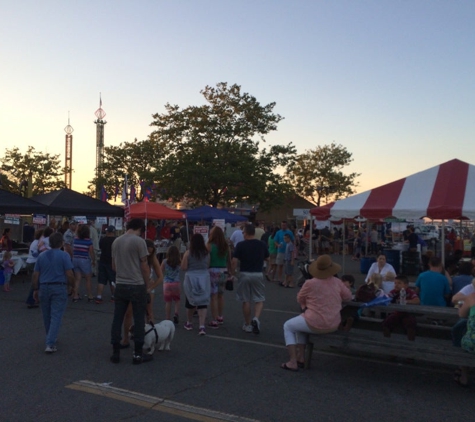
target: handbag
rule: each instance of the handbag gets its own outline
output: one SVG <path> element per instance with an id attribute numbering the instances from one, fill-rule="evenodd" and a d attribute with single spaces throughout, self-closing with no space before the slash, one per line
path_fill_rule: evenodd
<path id="1" fill-rule="evenodd" d="M 234 277 L 232 276 L 228 276 L 226 280 L 225 287 L 225 289 L 229 291 L 233 291 L 234 287 L 234 283 L 233 281 Z"/>

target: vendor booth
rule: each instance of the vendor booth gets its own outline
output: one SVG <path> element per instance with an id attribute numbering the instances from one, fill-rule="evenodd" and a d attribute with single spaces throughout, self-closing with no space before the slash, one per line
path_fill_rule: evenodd
<path id="1" fill-rule="evenodd" d="M 425 217 L 444 221 L 450 219 L 474 220 L 475 216 L 475 166 L 456 159 L 447 162 L 385 185 L 352 196 L 323 206 L 311 209 L 310 213 L 318 219 L 352 219 L 359 216 L 372 220 L 394 217 L 400 219 L 420 219 Z M 444 248 L 442 248 L 442 259 L 444 260 Z M 441 243 L 444 244 L 444 236 Z"/>

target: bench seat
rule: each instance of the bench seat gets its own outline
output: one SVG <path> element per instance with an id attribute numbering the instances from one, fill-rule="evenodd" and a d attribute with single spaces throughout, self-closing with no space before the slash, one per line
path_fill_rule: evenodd
<path id="1" fill-rule="evenodd" d="M 416 337 L 415 341 L 409 341 L 406 336 L 394 333 L 388 338 L 383 336 L 383 332 L 353 328 L 349 331 L 337 331 L 332 333 L 320 335 L 316 334 L 310 334 L 305 353 L 305 368 L 309 368 L 314 347 L 323 350 L 327 348 L 350 354 L 358 353 L 366 355 L 387 356 L 418 360 L 449 365 L 475 367 L 475 354 L 471 354 L 453 346 L 450 340 Z"/>

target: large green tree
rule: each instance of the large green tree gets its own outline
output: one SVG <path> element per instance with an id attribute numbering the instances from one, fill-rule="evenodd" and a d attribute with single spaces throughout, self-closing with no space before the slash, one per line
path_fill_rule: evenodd
<path id="1" fill-rule="evenodd" d="M 53 155 L 36 151 L 34 147 L 29 146 L 26 153 L 22 153 L 18 147 L 11 149 L 6 149 L 4 157 L 0 158 L 2 175 L 0 175 L 3 188 L 28 197 L 28 187 L 31 183 L 31 195 L 41 194 L 60 189 L 65 187 L 64 177 L 65 169 L 61 167 L 60 159 L 58 154 Z"/>
<path id="2" fill-rule="evenodd" d="M 176 105 L 165 104 L 165 114 L 155 114 L 152 124 L 156 129 L 149 137 L 162 145 L 165 157 L 158 169 L 157 178 L 159 186 L 168 196 L 178 200 L 184 198 L 197 205 L 208 204 L 214 206 L 221 204 L 231 204 L 244 201 L 258 205 L 263 210 L 282 203 L 290 187 L 276 171 L 285 166 L 294 158 L 295 150 L 293 144 L 261 147 L 266 135 L 277 129 L 277 124 L 284 118 L 273 112 L 275 102 L 262 106 L 256 98 L 246 93 L 242 93 L 240 86 L 220 83 L 215 87 L 206 86 L 201 92 L 207 104 L 196 106 L 191 106 L 181 109 Z"/>
<path id="3" fill-rule="evenodd" d="M 355 172 L 347 174 L 342 171 L 353 161 L 352 155 L 344 146 L 333 143 L 332 144 L 320 146 L 297 156 L 294 162 L 290 163 L 287 169 L 286 175 L 290 180 L 295 190 L 308 199 L 320 206 L 322 200 L 326 203 L 348 196 L 354 193 L 357 186 L 356 178 L 361 175 Z"/>
<path id="4" fill-rule="evenodd" d="M 163 155 L 164 147 L 156 140 L 149 139 L 144 141 L 138 141 L 136 139 L 132 142 L 128 142 L 122 143 L 118 146 L 105 147 L 104 152 L 104 160 L 99 181 L 95 178 L 89 182 L 89 194 L 95 197 L 95 192 L 96 186 L 104 186 L 108 195 L 111 199 L 115 197 L 115 193 L 118 188 L 119 193 L 118 196 L 121 197 L 124 180 L 124 176 L 127 175 L 128 183 L 129 187 L 135 186 L 138 201 L 142 199 L 144 193 L 141 188 L 151 188 L 155 183 L 157 175 L 157 168 L 163 159 Z M 153 197 L 157 197 L 157 189 L 153 189 Z"/>

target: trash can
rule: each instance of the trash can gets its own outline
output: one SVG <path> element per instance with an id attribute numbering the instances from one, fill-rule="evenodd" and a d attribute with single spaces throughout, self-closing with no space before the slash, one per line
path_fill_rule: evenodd
<path id="1" fill-rule="evenodd" d="M 396 272 L 396 276 L 400 271 L 400 250 L 386 249 L 383 252 L 386 258 L 386 262 L 391 265 L 392 265 Z"/>
<path id="2" fill-rule="evenodd" d="M 371 266 L 377 260 L 373 257 L 364 257 L 360 259 L 360 272 L 363 274 L 367 274 Z"/>
<path id="3" fill-rule="evenodd" d="M 404 251 L 402 255 L 402 273 L 406 275 L 418 275 L 420 272 L 420 257 L 419 252 L 415 251 Z"/>

